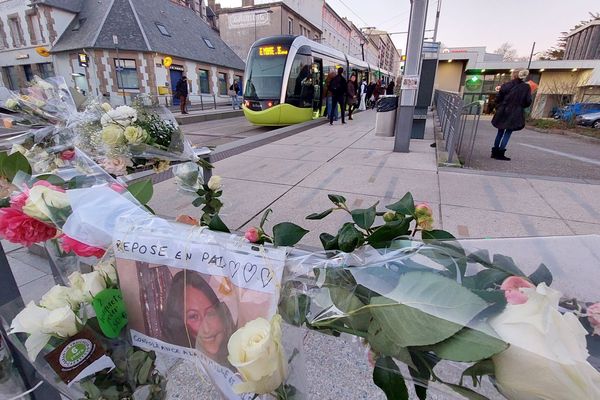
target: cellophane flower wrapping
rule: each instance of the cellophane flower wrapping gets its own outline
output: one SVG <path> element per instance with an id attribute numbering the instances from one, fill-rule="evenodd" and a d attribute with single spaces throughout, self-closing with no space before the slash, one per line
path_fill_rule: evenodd
<path id="1" fill-rule="evenodd" d="M 450 398 L 475 397 L 474 391 L 488 398 L 533 399 L 595 398 L 600 396 L 600 341 L 593 328 L 598 326 L 598 275 L 593 272 L 599 261 L 600 236 L 548 238 L 442 241 L 423 242 L 397 240 L 387 249 L 360 248 L 350 254 L 339 252 L 310 252 L 297 249 L 287 258 L 279 312 L 288 323 L 332 334 L 343 334 L 362 344 L 356 347 L 374 367 L 375 384 L 395 381 L 389 388 L 421 396 L 428 390 Z"/>

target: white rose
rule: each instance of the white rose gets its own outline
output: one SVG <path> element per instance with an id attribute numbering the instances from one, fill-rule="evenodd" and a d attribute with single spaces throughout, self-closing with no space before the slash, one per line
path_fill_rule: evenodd
<path id="1" fill-rule="evenodd" d="M 70 207 L 67 194 L 65 192 L 61 192 L 40 184 L 32 187 L 29 191 L 29 196 L 23 208 L 24 213 L 33 218 L 46 222 L 50 222 L 54 213 L 50 208 L 63 209 Z"/>
<path id="2" fill-rule="evenodd" d="M 125 175 L 127 172 L 127 167 L 131 166 L 133 165 L 132 161 L 128 158 L 124 157 L 117 157 L 115 158 L 107 158 L 102 161 L 100 165 L 104 170 L 110 174 L 117 176 Z"/>
<path id="3" fill-rule="evenodd" d="M 51 311 L 46 317 L 43 322 L 43 330 L 47 333 L 62 337 L 69 337 L 75 335 L 78 331 L 78 322 L 76 316 L 69 306 L 65 306 Z"/>
<path id="4" fill-rule="evenodd" d="M 86 294 L 90 294 L 92 298 L 93 297 L 106 288 L 106 280 L 103 275 L 100 271 L 93 271 L 82 275 L 84 282 L 84 290 Z"/>
<path id="5" fill-rule="evenodd" d="M 207 184 L 208 187 L 213 191 L 218 191 L 220 188 L 221 190 L 221 177 L 217 175 L 212 175 Z"/>
<path id="6" fill-rule="evenodd" d="M 71 289 L 67 287 L 59 285 L 55 285 L 46 293 L 42 297 L 40 301 L 40 305 L 50 310 L 52 310 L 66 306 L 70 306 L 72 301 L 70 297 Z"/>
<path id="7" fill-rule="evenodd" d="M 113 110 L 110 110 L 104 114 L 101 118 L 101 122 L 102 126 L 107 126 L 111 124 L 117 124 L 123 127 L 127 127 L 137 120 L 137 111 L 131 107 L 127 106 L 120 106 Z"/>
<path id="8" fill-rule="evenodd" d="M 99 263 L 94 266 L 94 270 L 99 272 L 113 283 L 117 283 L 118 279 L 117 272 L 114 264 L 114 260 L 110 259 L 111 260 L 105 260 Z"/>
<path id="9" fill-rule="evenodd" d="M 132 126 L 128 126 L 124 132 L 124 136 L 128 143 L 133 144 L 139 144 L 143 143 L 147 140 L 148 136 L 145 130 L 140 127 Z"/>
<path id="10" fill-rule="evenodd" d="M 258 318 L 249 322 L 243 327 L 237 330 L 230 338 L 228 344 L 228 361 L 237 368 L 245 382 L 237 384 L 233 388 L 236 393 L 247 393 L 266 394 L 275 391 L 284 381 L 287 375 L 287 362 L 281 340 L 281 319 L 280 315 L 275 315 L 270 322 L 263 318 Z"/>
<path id="11" fill-rule="evenodd" d="M 520 290 L 529 297 L 524 304 L 508 304 L 503 312 L 489 321 L 501 339 L 509 343 L 511 347 L 493 357 L 497 385 L 504 395 L 512 400 L 534 400 L 543 399 L 547 400 L 572 399 L 600 399 L 600 373 L 586 361 L 589 355 L 586 346 L 586 331 L 573 313 L 562 314 L 557 310 L 561 294 L 542 283 L 535 288 L 524 288 Z"/>
<path id="12" fill-rule="evenodd" d="M 118 125 L 114 124 L 108 124 L 102 129 L 101 133 L 101 137 L 104 143 L 114 146 L 123 143 L 124 136 L 124 132 L 123 128 Z"/>
<path id="13" fill-rule="evenodd" d="M 25 344 L 29 359 L 33 362 L 38 354 L 48 342 L 52 336 L 43 331 L 43 322 L 50 313 L 50 310 L 37 306 L 32 300 L 12 321 L 9 334 L 11 334 L 23 332 L 29 334 Z"/>
<path id="14" fill-rule="evenodd" d="M 19 104 L 17 100 L 10 98 L 5 101 L 5 106 L 7 109 L 14 110 L 18 107 L 18 103 Z"/>
<path id="15" fill-rule="evenodd" d="M 87 303 L 91 302 L 92 298 L 107 287 L 106 284 L 106 280 L 103 273 L 96 270 L 86 274 L 82 274 L 78 271 L 74 272 L 68 277 L 72 291 L 70 297 L 78 303 Z"/>
<path id="16" fill-rule="evenodd" d="M 113 109 L 111 105 L 109 103 L 105 102 L 100 105 L 102 106 L 100 106 L 103 111 L 107 112 L 107 113 Z"/>

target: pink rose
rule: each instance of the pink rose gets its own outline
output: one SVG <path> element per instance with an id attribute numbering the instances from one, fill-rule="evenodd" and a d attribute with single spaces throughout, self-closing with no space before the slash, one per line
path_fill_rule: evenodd
<path id="1" fill-rule="evenodd" d="M 433 211 L 430 205 L 426 203 L 420 203 L 415 206 L 415 215 L 417 219 L 417 224 L 421 229 L 426 230 L 433 230 Z"/>
<path id="2" fill-rule="evenodd" d="M 119 193 L 122 193 L 126 191 L 126 186 L 123 185 L 118 183 L 111 183 L 109 186 L 111 189 Z"/>
<path id="3" fill-rule="evenodd" d="M 10 201 L 11 207 L 20 210 L 24 207 L 29 197 L 29 188 L 24 185 L 22 189 L 22 192 L 15 195 L 11 197 Z M 44 180 L 40 180 L 33 183 L 32 187 L 39 186 L 44 186 L 56 191 L 63 193 L 66 191 L 62 188 L 54 185 Z"/>
<path id="4" fill-rule="evenodd" d="M 28 247 L 35 243 L 45 241 L 54 237 L 57 232 L 55 228 L 28 216 L 19 210 L 14 208 L 2 208 L 0 211 L 0 236 L 13 243 L 17 243 Z"/>
<path id="5" fill-rule="evenodd" d="M 260 240 L 261 236 L 261 232 L 262 233 L 260 229 L 255 227 L 250 227 L 245 233 L 245 237 L 248 241 L 252 243 L 256 243 Z"/>
<path id="6" fill-rule="evenodd" d="M 420 215 L 427 216 L 431 216 L 433 215 L 433 211 L 431 207 L 428 203 L 420 203 L 415 206 L 415 214 Z"/>
<path id="7" fill-rule="evenodd" d="M 593 328 L 594 328 L 594 330 L 593 334 L 598 335 L 600 335 L 600 303 L 596 303 L 587 308 L 587 310 L 588 320 Z"/>
<path id="8" fill-rule="evenodd" d="M 32 187 L 39 186 L 44 186 L 53 190 L 63 193 L 66 191 L 62 188 L 52 184 L 45 180 L 37 180 L 32 186 Z"/>
<path id="9" fill-rule="evenodd" d="M 526 303 L 528 299 L 528 295 L 520 289 L 527 288 L 536 288 L 533 284 L 525 278 L 516 276 L 510 276 L 504 280 L 502 284 L 500 289 L 504 291 L 505 297 L 508 303 L 515 305 L 522 304 Z"/>
<path id="10" fill-rule="evenodd" d="M 104 255 L 105 251 L 104 249 L 92 246 L 85 244 L 63 234 L 62 239 L 62 247 L 65 252 L 72 252 L 79 256 L 86 257 L 93 256 L 97 258 L 101 258 Z"/>
<path id="11" fill-rule="evenodd" d="M 127 172 L 127 167 L 133 166 L 132 162 L 129 158 L 125 157 L 117 157 L 115 158 L 106 158 L 99 164 L 103 169 L 110 174 L 117 176 L 125 175 Z"/>
<path id="12" fill-rule="evenodd" d="M 59 158 L 62 160 L 68 161 L 73 159 L 75 155 L 75 151 L 73 150 L 66 150 L 62 152 L 61 151 Z"/>

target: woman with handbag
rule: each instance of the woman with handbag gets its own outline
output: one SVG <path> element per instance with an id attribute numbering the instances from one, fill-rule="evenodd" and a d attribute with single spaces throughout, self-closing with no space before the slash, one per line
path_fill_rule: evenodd
<path id="1" fill-rule="evenodd" d="M 352 114 L 356 107 L 357 103 L 357 94 L 356 79 L 356 75 L 352 74 L 348 82 L 347 87 L 347 93 L 348 115 L 348 119 L 353 121 Z"/>

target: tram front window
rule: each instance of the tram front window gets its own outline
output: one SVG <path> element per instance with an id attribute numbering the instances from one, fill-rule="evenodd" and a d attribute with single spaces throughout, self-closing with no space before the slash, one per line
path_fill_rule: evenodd
<path id="1" fill-rule="evenodd" d="M 252 49 L 248 62 L 248 69 L 247 78 L 244 95 L 246 99 L 260 100 L 265 99 L 279 99 L 281 94 L 281 89 L 285 64 L 287 57 L 287 49 L 283 49 L 281 46 L 261 46 Z"/>

